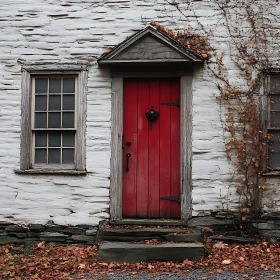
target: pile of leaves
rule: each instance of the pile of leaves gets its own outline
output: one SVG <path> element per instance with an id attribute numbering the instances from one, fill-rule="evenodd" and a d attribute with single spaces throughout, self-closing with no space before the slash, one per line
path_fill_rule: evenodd
<path id="1" fill-rule="evenodd" d="M 10 245 L 4 245 L 0 246 L 0 279 L 22 280 L 23 279 L 77 279 L 88 273 L 99 276 L 110 275 L 117 273 L 124 274 L 136 275 L 143 272 L 148 272 L 156 275 L 162 272 L 173 272 L 186 274 L 194 269 L 207 268 L 216 273 L 218 273 L 226 270 L 231 271 L 245 272 L 252 271 L 280 271 L 280 244 L 271 244 L 264 242 L 252 245 L 239 245 L 235 244 L 229 245 L 219 242 L 208 248 L 213 252 L 209 256 L 195 262 L 188 260 L 181 262 L 145 262 L 133 264 L 122 263 L 120 264 L 102 262 L 98 260 L 98 251 L 96 246 L 80 246 L 76 245 L 60 246 L 47 246 L 43 243 L 39 243 L 37 247 L 18 247 Z"/>

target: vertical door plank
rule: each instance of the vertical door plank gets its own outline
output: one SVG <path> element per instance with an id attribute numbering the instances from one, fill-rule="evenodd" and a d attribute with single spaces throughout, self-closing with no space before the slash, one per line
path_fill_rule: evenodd
<path id="1" fill-rule="evenodd" d="M 171 188 L 170 193 L 171 191 L 171 196 L 178 195 L 180 194 L 180 108 L 176 106 L 171 106 Z M 180 83 L 178 79 L 174 79 L 171 83 L 171 97 L 172 101 L 180 99 Z M 170 218 L 180 218 L 180 203 L 175 202 L 171 200 L 171 212 Z"/>
<path id="2" fill-rule="evenodd" d="M 170 120 L 171 106 L 167 105 L 161 105 L 160 108 L 160 156 L 159 154 L 160 160 L 160 197 L 170 196 L 170 185 L 171 181 L 170 166 L 171 146 L 170 131 Z M 161 80 L 160 87 L 160 103 L 165 102 L 171 102 L 170 95 L 170 83 L 167 79 L 166 81 Z M 164 200 L 160 199 L 160 217 L 166 218 L 170 217 L 170 200 Z"/>
<path id="3" fill-rule="evenodd" d="M 137 102 L 138 98 L 137 97 L 138 85 L 136 80 L 124 80 L 124 123 L 123 146 L 124 144 L 123 153 L 123 206 L 122 204 L 123 212 L 123 217 L 135 217 L 136 213 L 136 184 L 137 156 Z M 129 159 L 129 172 L 126 171 L 127 163 L 126 153 L 131 153 L 131 157 Z M 131 146 L 127 146 L 128 141 L 131 142 Z"/>
<path id="4" fill-rule="evenodd" d="M 159 124 L 161 116 L 159 114 L 159 118 L 155 121 L 149 124 L 149 177 L 148 212 L 148 218 L 159 218 L 159 187 L 160 189 L 159 180 L 159 129 L 160 125 Z M 149 106 L 154 106 L 155 111 L 160 111 L 159 94 L 159 79 L 153 79 L 150 83 L 150 101 Z"/>
<path id="5" fill-rule="evenodd" d="M 149 107 L 149 83 L 145 80 L 139 80 L 138 87 L 138 148 L 138 152 L 137 175 L 137 216 L 146 218 L 148 213 L 147 204 L 148 206 L 148 121 L 146 117 L 146 112 Z"/>

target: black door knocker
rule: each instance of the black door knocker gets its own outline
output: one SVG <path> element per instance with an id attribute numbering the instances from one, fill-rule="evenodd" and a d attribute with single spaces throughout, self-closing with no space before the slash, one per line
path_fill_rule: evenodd
<path id="1" fill-rule="evenodd" d="M 156 121 L 157 120 L 159 116 L 159 112 L 157 111 L 155 111 L 154 106 L 151 106 L 149 110 L 146 112 L 146 116 L 149 121 L 152 122 Z"/>
<path id="2" fill-rule="evenodd" d="M 159 112 L 157 111 L 155 111 L 154 106 L 151 106 L 149 110 L 146 112 L 146 116 L 149 121 L 149 130 L 151 130 L 153 125 L 153 121 L 154 122 L 158 119 L 159 115 Z"/>

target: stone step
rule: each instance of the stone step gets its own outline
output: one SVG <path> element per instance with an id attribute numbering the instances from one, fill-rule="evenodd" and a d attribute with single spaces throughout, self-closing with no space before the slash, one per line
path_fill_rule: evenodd
<path id="1" fill-rule="evenodd" d="M 160 219 L 124 219 L 120 221 L 110 221 L 110 224 L 113 225 L 137 225 L 156 226 L 186 226 L 186 222 L 184 221 L 178 220 Z"/>
<path id="2" fill-rule="evenodd" d="M 135 263 L 143 261 L 150 261 L 154 260 L 161 261 L 184 261 L 185 259 L 192 260 L 196 260 L 200 259 L 204 256 L 205 252 L 204 247 L 202 243 L 175 243 L 147 244 L 136 243 L 120 242 L 105 242 L 99 246 L 99 259 L 103 261 L 120 263 L 124 262 L 131 263 Z"/>
<path id="3" fill-rule="evenodd" d="M 256 241 L 254 239 L 242 237 L 232 236 L 209 236 L 211 237 L 207 237 L 213 241 L 221 241 L 228 244 L 235 244 L 233 243 L 241 244 L 256 243 Z"/>
<path id="4" fill-rule="evenodd" d="M 166 239 L 167 241 L 178 242 L 201 242 L 202 240 L 202 234 L 199 232 L 195 232 L 193 233 L 186 233 L 170 234 L 166 235 Z"/>
<path id="5" fill-rule="evenodd" d="M 99 236 L 101 240 L 106 241 L 138 241 L 143 240 L 156 239 L 164 241 L 185 242 L 197 242 L 201 240 L 201 234 L 198 232 L 188 232 L 188 230 L 171 228 L 140 228 L 136 229 L 126 228 L 100 228 L 99 232 Z"/>

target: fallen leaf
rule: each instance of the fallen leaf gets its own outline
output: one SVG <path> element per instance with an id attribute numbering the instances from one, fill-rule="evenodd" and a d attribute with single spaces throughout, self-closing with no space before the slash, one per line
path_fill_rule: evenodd
<path id="1" fill-rule="evenodd" d="M 187 266 L 192 266 L 193 264 L 193 262 L 187 259 L 183 261 L 183 264 Z"/>
<path id="2" fill-rule="evenodd" d="M 86 266 L 87 265 L 80 263 L 82 264 L 79 264 L 78 268 L 80 269 L 84 269 Z"/>
<path id="3" fill-rule="evenodd" d="M 227 260 L 223 260 L 222 263 L 223 264 L 227 265 L 232 263 L 233 262 L 229 259 L 225 259 Z"/>
<path id="4" fill-rule="evenodd" d="M 213 245 L 214 250 L 215 249 L 222 249 L 226 247 L 228 245 L 226 244 L 221 241 L 218 242 Z"/>
<path id="5" fill-rule="evenodd" d="M 45 242 L 44 241 L 39 243 L 38 243 L 37 247 L 40 248 L 45 248 Z"/>
<path id="6" fill-rule="evenodd" d="M 110 263 L 108 266 L 109 269 L 113 268 L 115 266 L 114 263 Z"/>

